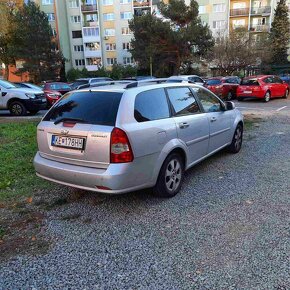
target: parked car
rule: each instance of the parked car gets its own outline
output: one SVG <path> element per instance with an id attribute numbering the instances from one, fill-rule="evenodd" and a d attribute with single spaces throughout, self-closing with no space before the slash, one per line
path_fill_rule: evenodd
<path id="1" fill-rule="evenodd" d="M 136 77 L 132 77 L 122 78 L 122 80 L 127 81 L 140 81 L 145 80 L 156 79 L 156 77 L 152 76 L 134 76 Z"/>
<path id="2" fill-rule="evenodd" d="M 47 99 L 47 106 L 50 107 L 62 97 L 62 95 L 63 95 L 68 92 L 71 91 L 71 87 L 67 84 L 62 82 L 48 82 L 50 83 L 45 83 L 43 88 L 45 95 Z"/>
<path id="3" fill-rule="evenodd" d="M 238 87 L 240 83 L 240 79 L 237 77 L 215 77 L 211 78 L 208 78 L 205 82 L 204 86 L 220 97 L 225 100 L 232 100 L 232 99 L 236 98 L 236 92 Z"/>
<path id="4" fill-rule="evenodd" d="M 0 80 L 0 109 L 9 110 L 12 115 L 17 116 L 22 116 L 27 114 L 28 111 L 31 114 L 36 114 L 40 110 L 46 108 L 46 100 L 45 96 L 43 92 L 38 90 L 27 88 L 18 88 L 13 84 L 7 81 Z"/>
<path id="5" fill-rule="evenodd" d="M 25 82 L 13 82 L 14 85 L 18 88 L 29 88 L 41 91 L 43 91 L 43 88 L 34 84 Z"/>
<path id="6" fill-rule="evenodd" d="M 275 98 L 280 97 L 287 98 L 289 94 L 289 85 L 282 81 L 279 77 L 272 75 L 262 75 L 260 76 L 255 76 L 247 77 L 243 78 L 240 85 L 237 90 L 237 100 L 241 101 L 246 98 L 257 98 L 262 99 L 267 103 L 271 98 Z"/>
<path id="7" fill-rule="evenodd" d="M 204 85 L 204 80 L 200 77 L 196 75 L 179 75 L 177 76 L 172 76 L 168 78 L 168 82 L 183 83 L 192 83 L 200 85 Z"/>
<path id="8" fill-rule="evenodd" d="M 69 93 L 51 108 L 37 127 L 38 151 L 34 159 L 34 164 L 37 175 L 45 179 L 58 183 L 82 189 L 112 194 L 116 194 L 153 187 L 155 195 L 163 197 L 173 197 L 180 189 L 184 175 L 184 171 L 223 148 L 227 148 L 235 154 L 241 150 L 243 131 L 243 119 L 242 115 L 232 102 L 224 102 L 207 89 L 197 85 L 182 83 L 164 83 L 160 84 L 151 84 L 132 87 L 120 84 L 74 91 Z"/>
<path id="9" fill-rule="evenodd" d="M 279 76 L 281 80 L 285 82 L 289 85 L 290 85 L 290 72 L 289 74 L 285 73 L 287 74 L 282 74 Z"/>
<path id="10" fill-rule="evenodd" d="M 100 82 L 112 81 L 114 80 L 108 77 L 96 77 L 94 78 L 82 78 L 78 79 L 74 82 L 71 85 L 71 89 L 73 90 L 81 88 L 91 87 L 89 86 L 97 83 Z"/>

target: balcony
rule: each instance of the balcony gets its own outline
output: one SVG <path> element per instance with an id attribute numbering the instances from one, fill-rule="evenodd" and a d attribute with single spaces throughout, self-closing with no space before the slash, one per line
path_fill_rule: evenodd
<path id="1" fill-rule="evenodd" d="M 86 5 L 81 5 L 81 11 L 84 13 L 96 12 L 97 10 L 97 4 L 84 4 Z"/>
<path id="2" fill-rule="evenodd" d="M 137 0 L 139 1 L 134 1 L 133 4 L 134 9 L 136 7 L 150 7 L 151 3 L 151 0 Z"/>
<path id="3" fill-rule="evenodd" d="M 262 25 L 251 25 L 250 27 L 250 31 L 253 32 L 269 32 L 270 28 L 270 26 L 266 24 Z"/>
<path id="4" fill-rule="evenodd" d="M 149 7 L 144 7 L 142 8 L 138 7 L 140 8 L 135 8 L 134 11 L 134 15 L 137 16 L 141 16 L 146 15 L 151 13 L 151 8 Z"/>
<path id="5" fill-rule="evenodd" d="M 231 17 L 240 16 L 248 16 L 250 11 L 250 9 L 248 8 L 240 8 L 238 9 L 230 9 L 230 15 Z"/>
<path id="6" fill-rule="evenodd" d="M 251 10 L 251 15 L 270 15 L 271 13 L 271 6 L 265 6 L 263 7 L 252 7 Z"/>
<path id="7" fill-rule="evenodd" d="M 84 21 L 83 23 L 83 27 L 95 27 L 99 26 L 99 23 L 96 21 Z"/>
<path id="8" fill-rule="evenodd" d="M 84 54 L 85 58 L 101 58 L 102 56 L 102 51 L 100 50 L 94 50 L 84 49 Z"/>

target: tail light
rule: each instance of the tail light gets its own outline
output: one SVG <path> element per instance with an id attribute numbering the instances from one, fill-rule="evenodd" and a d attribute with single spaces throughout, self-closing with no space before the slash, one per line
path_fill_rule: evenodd
<path id="1" fill-rule="evenodd" d="M 130 143 L 128 138 L 125 132 L 122 130 L 118 128 L 114 128 L 111 133 L 110 160 L 111 163 L 125 163 L 132 162 L 134 158 Z"/>

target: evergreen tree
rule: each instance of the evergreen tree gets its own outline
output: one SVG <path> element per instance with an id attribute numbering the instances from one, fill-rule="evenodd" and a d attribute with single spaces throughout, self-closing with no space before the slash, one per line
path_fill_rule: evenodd
<path id="1" fill-rule="evenodd" d="M 193 63 L 196 58 L 204 57 L 210 51 L 214 44 L 214 41 L 208 26 L 203 25 L 198 14 L 198 5 L 196 1 L 191 0 L 190 5 L 186 5 L 184 0 L 169 0 L 168 4 L 161 3 L 159 8 L 164 19 L 160 18 L 155 15 L 148 14 L 141 16 L 135 16 L 129 25 L 134 34 L 132 41 L 132 56 L 137 62 L 140 68 L 147 68 L 148 72 L 151 62 L 153 65 L 154 76 L 165 76 L 179 73 L 180 69 L 184 63 Z"/>
<path id="2" fill-rule="evenodd" d="M 277 5 L 274 16 L 270 33 L 271 44 L 272 48 L 272 64 L 285 64 L 287 61 L 287 47 L 289 43 L 290 37 L 290 24 L 288 16 L 288 8 L 286 4 L 286 0 L 280 0 Z"/>
<path id="3" fill-rule="evenodd" d="M 43 80 L 55 80 L 59 75 L 63 59 L 60 52 L 56 50 L 56 44 L 52 37 L 52 30 L 49 24 L 47 16 L 44 12 L 40 11 L 39 7 L 33 2 L 30 1 L 16 12 L 13 18 L 14 24 L 14 28 L 12 32 L 12 39 L 10 45 L 10 49 L 15 60 L 20 60 L 24 61 L 23 68 L 19 69 L 19 73 L 25 72 L 29 72 L 30 79 L 36 83 L 38 83 Z"/>

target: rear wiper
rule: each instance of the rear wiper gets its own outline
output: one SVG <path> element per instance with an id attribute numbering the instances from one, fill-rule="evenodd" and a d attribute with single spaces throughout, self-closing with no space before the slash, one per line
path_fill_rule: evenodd
<path id="1" fill-rule="evenodd" d="M 65 117 L 57 119 L 54 123 L 55 125 L 61 122 L 66 121 L 73 121 L 81 123 L 86 123 L 86 121 L 80 118 L 74 118 Z"/>

